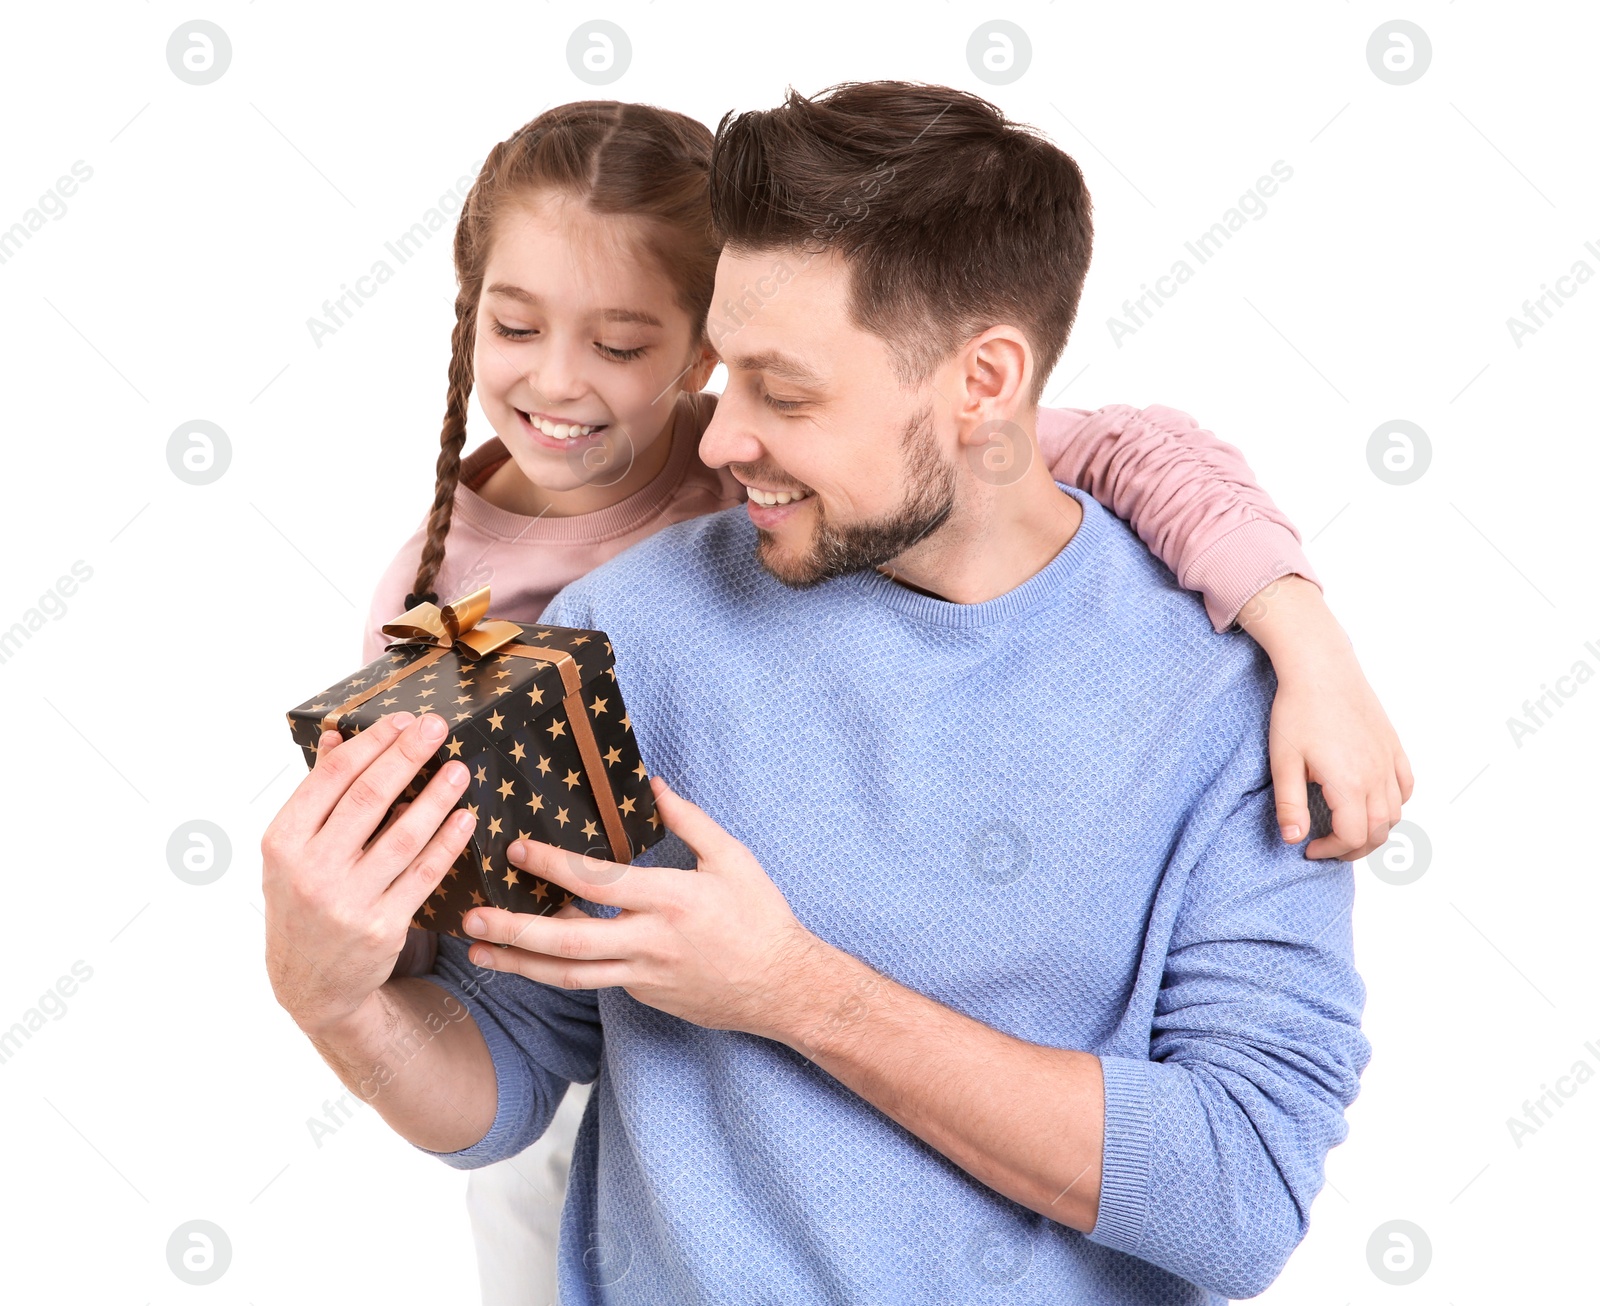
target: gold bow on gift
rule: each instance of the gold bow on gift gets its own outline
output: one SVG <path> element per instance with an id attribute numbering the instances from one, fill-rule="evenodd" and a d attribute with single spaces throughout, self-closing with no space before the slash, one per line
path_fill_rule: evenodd
<path id="1" fill-rule="evenodd" d="M 496 619 L 485 619 L 490 601 L 490 587 L 484 586 L 441 607 L 431 602 L 419 603 L 380 628 L 384 634 L 396 637 L 396 643 L 402 645 L 427 645 L 454 650 L 475 659 L 493 652 L 522 634 L 522 627 L 513 622 Z"/>

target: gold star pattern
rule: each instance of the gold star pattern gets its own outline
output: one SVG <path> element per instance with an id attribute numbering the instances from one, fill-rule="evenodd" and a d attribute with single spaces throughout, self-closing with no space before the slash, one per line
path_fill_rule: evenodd
<path id="1" fill-rule="evenodd" d="M 395 645 L 380 658 L 288 714 L 295 741 L 314 765 L 321 721 L 331 712 L 341 712 L 341 733 L 352 739 L 390 711 L 435 712 L 453 724 L 446 740 L 401 795 L 414 802 L 445 759 L 461 760 L 469 767 L 471 803 L 457 803 L 474 821 L 468 845 L 417 909 L 413 923 L 464 937 L 460 924 L 463 912 L 485 905 L 548 915 L 575 896 L 525 870 L 510 869 L 505 853 L 513 837 L 609 856 L 608 834 L 574 733 L 588 728 L 595 738 L 597 764 L 603 767 L 627 839 L 636 853 L 652 844 L 663 831 L 620 690 L 611 644 L 603 632 L 529 628 L 516 640 L 577 657 L 582 708 L 575 715 L 566 709 L 567 690 L 557 663 L 501 652 L 482 659 L 421 645 Z M 382 692 L 350 709 L 349 699 L 386 681 Z"/>

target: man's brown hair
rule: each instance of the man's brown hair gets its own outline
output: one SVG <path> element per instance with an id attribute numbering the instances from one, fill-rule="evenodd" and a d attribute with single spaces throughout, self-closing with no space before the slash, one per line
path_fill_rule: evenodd
<path id="1" fill-rule="evenodd" d="M 851 271 L 851 313 L 856 324 L 890 342 L 902 384 L 922 380 L 965 341 L 993 325 L 1007 322 L 1026 332 L 1036 357 L 1031 399 L 1035 404 L 1067 341 L 1093 248 L 1091 202 L 1080 170 L 1072 158 L 1034 130 L 1009 121 L 995 105 L 953 88 L 892 81 L 842 84 L 809 98 L 791 90 L 777 109 L 726 115 L 719 126 L 711 160 L 711 210 L 718 234 L 732 250 L 837 250 Z"/>

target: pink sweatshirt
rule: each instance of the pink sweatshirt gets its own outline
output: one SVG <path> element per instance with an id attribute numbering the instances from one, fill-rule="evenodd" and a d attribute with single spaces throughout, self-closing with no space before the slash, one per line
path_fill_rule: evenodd
<path id="1" fill-rule="evenodd" d="M 1243 456 L 1179 411 L 1157 406 L 1141 409 L 1118 404 L 1097 410 L 1039 409 L 1039 448 L 1057 481 L 1080 487 L 1125 520 L 1186 588 L 1201 591 L 1215 629 L 1226 630 L 1249 598 L 1278 576 L 1295 573 L 1316 582 L 1293 526 L 1256 483 Z M 741 503 L 744 490 L 728 473 L 708 468 L 697 458 L 698 440 L 715 409 L 715 394 L 684 396 L 676 430 L 695 437 L 675 440 L 666 467 L 654 481 L 612 508 L 572 518 L 528 517 L 493 506 L 476 489 L 509 456 L 498 436 L 464 457 L 445 560 L 434 588 L 442 602 L 490 584 L 493 616 L 533 624 L 558 590 L 633 544 L 672 523 Z M 426 534 L 426 518 L 379 580 L 366 621 L 363 661 L 375 660 L 389 643 L 379 628 L 405 610 Z"/>

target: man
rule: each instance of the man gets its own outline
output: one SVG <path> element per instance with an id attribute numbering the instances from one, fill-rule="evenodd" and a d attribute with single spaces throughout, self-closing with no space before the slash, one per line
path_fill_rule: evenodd
<path id="1" fill-rule="evenodd" d="M 515 1155 L 545 1129 L 569 1082 L 599 1081 L 578 1137 L 562 1231 L 563 1302 L 1213 1301 L 1262 1291 L 1297 1243 L 1367 1057 L 1350 938 L 1351 872 L 1278 838 L 1266 761 L 1271 675 L 1251 644 L 1213 634 L 1200 607 L 1116 519 L 1032 461 L 999 476 L 980 456 L 1000 428 L 1030 439 L 1041 387 L 1065 344 L 1089 255 L 1088 199 L 1073 161 L 972 96 L 879 82 L 723 122 L 713 169 L 713 210 L 726 239 L 714 302 L 741 310 L 713 327 L 730 379 L 700 453 L 751 487 L 748 507 L 669 528 L 562 592 L 545 619 L 608 631 L 643 755 L 655 782 L 669 837 L 629 869 L 519 842 L 512 861 L 577 893 L 592 911 L 541 919 L 481 908 L 467 922 L 486 943 L 443 938 L 434 975 L 384 983 L 351 942 L 410 916 L 464 845 L 459 775 L 444 767 L 393 828 L 401 834 L 376 899 L 383 919 L 362 926 L 330 887 L 276 874 L 268 831 L 270 959 L 280 999 L 349 1083 L 384 1069 L 374 1106 L 413 1144 L 465 1169 Z M 325 752 L 295 821 L 356 824 L 383 810 L 438 745 L 422 721 L 390 719 Z"/>

